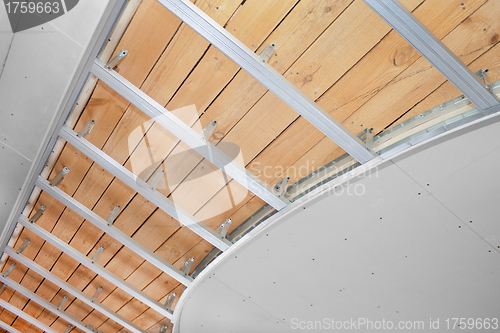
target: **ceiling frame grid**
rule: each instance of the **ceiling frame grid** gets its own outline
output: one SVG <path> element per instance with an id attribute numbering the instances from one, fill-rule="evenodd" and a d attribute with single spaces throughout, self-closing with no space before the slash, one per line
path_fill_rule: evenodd
<path id="1" fill-rule="evenodd" d="M 275 94 L 362 164 L 374 159 L 375 154 L 368 150 L 363 142 L 269 65 L 263 62 L 249 49 L 188 0 L 157 0 Z M 203 140 L 202 136 L 194 131 L 141 91 L 111 69 L 106 69 L 102 62 L 97 59 L 93 63 L 91 72 L 165 128 L 198 152 L 204 157 L 279 211 L 289 205 L 289 201 L 276 195 L 270 187 L 227 156 L 215 146 Z M 498 99 L 473 76 L 469 69 L 417 20 L 395 0 L 363 0 L 372 8 L 465 94 L 480 110 L 498 106 Z M 61 125 L 59 134 L 51 138 L 53 143 L 59 136 L 158 207 L 222 251 L 226 250 L 233 244 L 150 187 L 113 159 L 68 128 Z M 64 192 L 52 186 L 44 178 L 38 178 L 32 182 L 63 204 L 187 287 L 194 280 L 188 274 L 178 269 L 106 221 Z M 167 318 L 172 319 L 172 312 L 160 303 L 112 273 L 39 226 L 20 215 L 18 223 L 42 238 L 77 261 Z M 3 251 L 13 259 L 69 292 L 93 308 L 133 332 L 146 332 L 139 327 L 108 308 L 94 301 L 80 291 L 5 244 Z M 85 324 L 58 309 L 52 304 L 13 281 L 2 276 L 0 280 L 22 294 L 49 309 L 57 315 L 86 332 L 93 332 Z M 46 332 L 55 332 L 54 330 L 2 300 L 1 306 Z M 405 12 L 407 26 L 401 27 L 393 20 L 395 14 L 378 9 L 383 7 Z M 451 69 L 443 65 L 447 58 L 454 61 Z M 0 327 L 16 332 L 6 324 L 0 322 Z M 412 38 L 421 38 L 429 43 L 414 42 Z M 441 60 L 431 61 L 432 55 L 439 54 Z"/>
<path id="2" fill-rule="evenodd" d="M 132 332 L 136 332 L 147 333 L 139 327 L 98 302 L 94 301 L 88 296 L 70 284 L 56 276 L 28 258 L 18 253 L 12 247 L 7 247 L 4 252 L 17 262 L 25 266 L 56 285 L 60 287 L 89 306 L 100 312 Z"/>

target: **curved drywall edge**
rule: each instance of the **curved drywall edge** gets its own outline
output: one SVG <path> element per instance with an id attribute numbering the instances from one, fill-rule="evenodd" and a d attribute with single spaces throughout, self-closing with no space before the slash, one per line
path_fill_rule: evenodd
<path id="1" fill-rule="evenodd" d="M 220 255 L 203 270 L 182 294 L 175 308 L 172 322 L 174 326 L 172 333 L 180 333 L 180 320 L 182 316 L 182 309 L 189 296 L 198 286 L 203 281 L 206 276 L 210 275 L 213 270 L 224 262 L 226 258 L 236 251 L 248 244 L 250 240 L 274 227 L 280 223 L 284 222 L 286 216 L 292 213 L 303 205 L 313 201 L 333 188 L 343 184 L 356 177 L 359 177 L 373 169 L 380 166 L 394 158 L 412 153 L 410 152 L 424 145 L 428 145 L 442 138 L 446 140 L 454 134 L 466 134 L 465 130 L 472 127 L 477 124 L 481 127 L 486 126 L 493 121 L 500 121 L 500 111 L 470 122 L 429 139 L 409 147 L 385 159 L 379 156 L 368 162 L 352 170 L 317 188 L 264 221 L 233 245 L 226 251 Z"/>

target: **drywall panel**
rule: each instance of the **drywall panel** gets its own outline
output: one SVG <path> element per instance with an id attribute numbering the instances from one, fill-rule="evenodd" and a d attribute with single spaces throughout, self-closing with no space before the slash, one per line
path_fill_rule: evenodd
<path id="1" fill-rule="evenodd" d="M 458 316 L 482 318 L 495 315 L 494 310 L 500 308 L 499 297 L 486 296 L 488 292 L 499 293 L 500 252 L 484 239 L 497 231 L 495 220 L 498 215 L 496 188 L 500 179 L 493 175 L 500 162 L 500 149 L 495 149 L 488 138 L 500 128 L 500 123 L 493 119 L 488 125 L 476 126 L 453 136 L 440 139 L 428 147 L 437 163 L 447 170 L 438 170 L 442 176 L 432 192 L 428 192 L 426 184 L 417 185 L 418 176 L 431 174 L 435 167 L 425 148 L 411 150 L 406 158 L 419 162 L 419 156 L 430 159 L 425 163 L 421 163 L 414 176 L 407 164 L 389 162 L 371 173 L 372 177 L 354 178 L 343 186 L 331 186 L 310 199 L 297 202 L 271 219 L 268 225 L 257 228 L 237 247 L 227 252 L 198 277 L 185 294 L 177 309 L 180 332 L 189 333 L 202 325 L 218 332 L 231 332 L 237 330 L 237 325 L 214 316 L 229 305 L 235 316 L 245 314 L 247 304 L 251 303 L 294 329 L 302 332 L 309 331 L 308 323 L 319 323 L 315 331 L 327 330 L 331 319 L 346 321 L 364 319 L 374 322 L 382 320 L 424 322 L 424 331 L 430 330 L 430 318 L 439 319 L 442 325 L 446 318 Z M 468 148 L 469 138 L 476 146 L 466 158 L 455 152 Z M 274 331 L 270 322 L 261 321 L 256 331 Z M 477 229 L 460 216 L 474 216 L 483 223 L 477 223 Z M 211 291 L 206 289 L 206 279 L 222 283 Z M 225 301 L 227 293 L 239 295 L 241 302 Z M 214 313 L 207 317 L 200 309 L 205 307 Z M 452 165 L 462 166 L 448 174 Z M 374 331 L 365 326 L 359 331 Z M 406 161 L 402 156 L 397 162 Z"/>
<path id="2" fill-rule="evenodd" d="M 224 326 L 233 328 L 233 332 L 246 333 L 262 332 L 262 326 L 271 329 L 267 332 L 285 333 L 286 332 L 297 332 L 281 321 L 259 307 L 237 292 L 228 288 L 218 280 L 213 278 L 207 278 L 203 283 L 203 288 L 191 300 L 194 306 L 187 309 L 186 315 L 193 318 L 202 314 L 207 319 L 203 323 L 195 320 L 182 322 L 181 332 L 202 332 L 210 333 L 218 331 L 221 332 L 227 332 L 223 328 Z M 222 330 L 214 329 L 216 327 L 222 328 Z"/>
<path id="3" fill-rule="evenodd" d="M 95 34 L 95 28 L 100 20 L 101 20 L 109 1 L 95 0 L 85 0 L 79 2 L 74 8 L 55 20 L 49 22 L 50 25 L 61 31 L 74 42 L 82 47 L 86 47 L 91 41 L 92 35 Z"/>
<path id="4" fill-rule="evenodd" d="M 500 148 L 480 158 L 444 180 L 435 187 L 433 195 L 444 205 L 461 219 L 466 226 L 475 232 L 491 245 L 494 249 L 500 249 L 500 225 L 499 221 L 500 211 L 500 205 L 498 204 L 500 197 L 497 187 L 490 184 L 500 184 Z"/>
<path id="5" fill-rule="evenodd" d="M 7 144 L 29 160 L 33 160 L 43 144 L 47 131 L 59 108 L 62 97 L 72 79 L 84 49 L 64 33 L 48 23 L 16 34 L 14 38 L 0 83 L 0 104 L 2 119 L 0 123 L 0 140 Z"/>
<path id="6" fill-rule="evenodd" d="M 498 139 L 498 119 L 485 126 L 481 124 L 474 125 L 459 132 L 450 135 L 417 148 L 410 155 L 403 155 L 394 159 L 394 161 L 401 169 L 407 173 L 421 185 L 431 191 L 443 180 L 500 146 L 500 142 Z M 477 134 L 477 129 L 480 129 L 481 135 Z"/>
<path id="7" fill-rule="evenodd" d="M 0 224 L 0 230 L 4 229 L 6 223 L 10 213 L 21 190 L 24 184 L 26 175 L 31 167 L 32 162 L 27 159 L 8 146 L 0 142 Z"/>
<path id="8" fill-rule="evenodd" d="M 0 4 L 0 80 L 4 66 L 14 35 L 11 29 L 7 15 L 5 7 L 3 4 Z"/>

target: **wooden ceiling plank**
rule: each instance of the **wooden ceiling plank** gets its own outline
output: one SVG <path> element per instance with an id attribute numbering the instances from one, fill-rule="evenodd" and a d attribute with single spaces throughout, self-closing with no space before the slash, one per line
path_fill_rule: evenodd
<path id="1" fill-rule="evenodd" d="M 120 192 L 119 191 L 119 193 L 120 193 Z"/>
<path id="2" fill-rule="evenodd" d="M 74 244 L 74 240 L 73 239 L 71 243 Z M 123 260 L 126 261 L 126 260 L 128 257 Z M 87 238 L 88 238 L 88 237 L 87 236 Z"/>
<path id="3" fill-rule="evenodd" d="M 182 0 L 157 0 L 178 16 L 237 63 L 241 67 L 246 70 L 293 108 L 300 114 L 305 117 L 334 141 L 341 146 L 362 163 L 372 159 L 373 155 L 366 149 L 360 139 L 343 128 L 341 124 L 316 104 L 305 94 L 270 66 L 260 60 L 253 52 L 227 32 L 208 16 L 189 2 Z"/>
<path id="4" fill-rule="evenodd" d="M 6 301 L 19 308 L 21 308 L 30 300 L 18 293 L 16 293 L 12 288 L 6 288 L 1 295 L 1 299 Z M 10 312 L 2 308 L 2 312 L 0 315 L 0 319 L 10 325 L 17 329 L 23 330 L 27 329 L 31 324 L 22 320 L 17 320 L 17 316 L 14 315 Z M 22 279 L 26 273 L 26 271 L 23 267 L 19 267 L 15 266 L 17 267 L 11 272 L 10 276 L 18 280 Z M 15 263 L 12 259 L 8 258 L 5 262 L 4 268 L 4 272 Z"/>
<path id="5" fill-rule="evenodd" d="M 359 64 L 350 71 L 321 97 L 318 103 L 326 105 L 331 105 L 330 108 L 339 119 L 344 119 L 358 109 L 377 93 L 390 83 L 401 73 L 410 66 L 421 56 L 396 33 L 392 31 L 386 38 L 361 60 Z M 415 15 L 429 27 L 437 36 L 444 37 L 485 2 L 483 0 L 471 2 L 471 6 L 464 9 L 460 6 L 460 1 L 456 1 L 437 4 L 431 1 L 427 1 L 415 11 Z M 367 71 L 366 67 L 373 65 L 374 71 Z M 358 82 L 363 82 L 363 85 L 357 85 Z"/>
<path id="6" fill-rule="evenodd" d="M 154 0 L 142 0 L 142 2 L 115 50 L 114 56 L 123 49 L 130 51 L 127 56 L 120 65 L 120 72 L 136 85 L 140 86 L 148 76 L 151 69 L 158 60 L 176 33 L 182 23 L 177 17 L 166 10 Z"/>
<path id="7" fill-rule="evenodd" d="M 181 86 L 166 106 L 169 111 L 188 105 L 195 104 L 198 110 L 204 111 L 212 101 L 237 73 L 241 68 L 224 55 L 212 45 L 185 82 Z M 265 46 L 283 41 L 271 41 L 268 37 L 285 16 L 296 6 L 296 0 L 277 1 L 255 0 L 246 2 L 231 18 L 224 28 L 228 31 L 254 52 L 259 53 Z M 318 1 L 310 1 L 309 8 L 318 11 Z M 340 4 L 335 7 L 342 7 Z M 262 43 L 267 40 L 266 44 Z"/>
<path id="8" fill-rule="evenodd" d="M 350 2 L 345 1 L 331 9 L 330 3 L 316 2 L 310 3 L 300 3 L 284 21 L 272 35 L 268 38 L 269 42 L 275 42 L 278 47 L 278 57 L 272 65 L 283 70 L 293 62 L 296 58 L 287 57 L 291 54 L 300 55 L 307 46 L 335 19 Z M 239 98 L 250 98 L 251 102 L 249 107 L 267 90 L 247 74 L 243 84 L 232 91 L 224 97 L 224 93 L 229 89 L 227 87 L 222 93 L 223 95 L 215 100 L 215 105 L 221 100 Z M 214 108 L 219 114 L 210 114 L 210 107 L 203 119 L 208 119 L 207 122 L 218 118 L 218 127 L 217 131 L 225 132 L 230 129 L 233 124 L 237 122 L 242 115 L 240 113 L 242 100 L 237 100 L 239 107 L 230 108 L 220 105 Z M 195 74 L 204 77 L 208 77 L 217 76 L 216 72 L 210 67 L 220 69 L 214 64 L 210 65 L 205 65 L 212 70 L 205 73 L 199 73 L 205 68 L 198 66 L 190 77 L 190 81 L 197 80 Z M 222 109 L 230 116 L 235 117 L 233 121 L 229 121 L 223 117 L 220 120 Z M 249 84 L 257 85 L 257 92 L 248 89 Z M 168 174 L 170 169 L 175 168 L 166 164 L 165 168 Z M 295 24 L 294 20 L 300 20 L 304 25 Z M 172 155 L 179 154 L 179 147 L 178 146 Z M 213 82 L 211 85 L 222 87 L 220 83 Z M 242 40 L 245 43 L 245 35 L 239 36 Z M 204 62 L 211 64 L 214 60 L 210 60 Z M 237 78 L 245 74 L 240 72 L 237 76 Z M 244 89 L 246 94 L 238 93 Z M 236 86 L 232 82 L 229 88 Z M 255 99 L 252 99 L 252 94 L 256 94 Z M 309 29 L 305 29 L 304 26 L 308 27 L 314 25 Z M 229 73 L 230 77 L 234 73 Z M 191 96 L 192 99 L 197 97 Z M 221 56 L 228 60 L 225 56 Z"/>
<path id="9" fill-rule="evenodd" d="M 20 331 L 14 328 L 2 321 L 0 321 L 0 327 L 6 331 L 6 332 L 13 333 L 21 333 Z"/>
<path id="10" fill-rule="evenodd" d="M 69 129 L 63 127 L 60 133 L 61 137 L 75 145 L 91 158 L 104 167 L 118 178 L 147 199 L 172 216 L 176 216 L 179 221 L 204 238 L 209 240 L 214 245 L 223 250 L 227 249 L 228 244 L 210 229 L 201 224 L 193 217 L 164 197 L 150 190 L 148 185 L 140 179 L 135 179 L 134 175 L 120 164 L 89 143 L 84 138 L 78 138 L 74 132 Z M 134 251 L 142 251 L 141 244 L 134 244 Z M 86 214 L 90 214 L 97 219 L 98 217 L 89 210 Z M 119 232 L 114 228 L 109 228 L 108 232 Z M 149 260 L 156 260 L 153 255 Z M 50 190 L 50 187 L 46 187 L 45 190 Z M 115 238 L 118 237 L 118 233 L 116 233 Z M 172 271 L 173 275 L 176 272 Z"/>
<path id="11" fill-rule="evenodd" d="M 113 71 L 106 70 L 103 63 L 96 59 L 91 72 L 112 87 L 138 107 L 149 116 L 166 129 L 170 131 L 189 146 L 218 167 L 223 168 L 226 173 L 261 197 L 277 209 L 282 209 L 288 205 L 286 201 L 274 195 L 270 187 L 261 181 L 217 147 L 208 142 L 179 119 L 170 113 L 165 111 L 163 107 L 136 87 L 132 85 L 117 73 Z M 192 226 L 194 231 L 223 250 L 218 244 L 221 240 L 216 240 L 209 230 L 207 235 L 200 229 L 203 225 L 198 222 L 193 222 L 191 217 L 187 217 L 182 211 L 178 211 L 176 215 L 171 209 L 164 210 L 165 203 L 155 202 L 157 205 L 168 213 L 178 216 L 180 222 L 187 226 Z M 145 194 L 141 193 L 140 188 L 134 188 L 132 183 L 126 183 L 130 186 L 153 202 L 155 198 L 149 197 Z M 64 138 L 70 141 L 70 136 Z M 68 133 L 60 133 L 63 136 Z M 112 172 L 116 175 L 116 170 Z"/>
<path id="12" fill-rule="evenodd" d="M 193 30 L 183 23 L 174 37 L 168 47 L 155 65 L 148 78 L 141 87 L 143 91 L 157 101 L 160 105 L 166 105 L 178 88 L 203 56 L 209 46 L 208 42 L 200 36 Z M 213 19 L 220 24 L 225 25 L 239 7 L 242 1 L 238 0 L 216 1 L 200 0 L 196 4 L 199 8 Z M 129 80 L 127 76 L 123 76 Z"/>
<path id="13" fill-rule="evenodd" d="M 88 267 L 90 269 L 95 271 L 100 275 L 111 281 L 123 290 L 129 293 L 154 308 L 161 313 L 164 313 L 168 318 L 169 314 L 165 312 L 161 305 L 132 286 L 109 272 L 100 266 L 93 264 L 91 260 L 69 246 L 35 224 L 31 224 L 25 217 L 21 216 L 19 221 L 24 227 L 36 232 L 36 234 L 51 242 L 55 246 L 62 250 L 69 255 L 70 255 L 76 260 Z"/>
<path id="14" fill-rule="evenodd" d="M 364 58 L 359 64 L 354 67 L 317 102 L 328 110 L 334 110 L 334 115 L 350 129 L 357 131 L 352 125 L 358 126 L 359 131 L 363 128 L 360 125 L 372 127 L 373 124 L 364 120 L 363 123 L 350 124 L 350 122 L 345 122 L 347 116 L 342 113 L 346 111 L 336 110 L 335 109 L 339 103 L 336 101 L 353 92 L 360 91 L 349 83 L 356 82 L 365 82 L 360 78 L 355 78 L 350 73 L 358 73 L 361 75 L 371 77 L 371 72 L 364 69 L 369 64 L 376 63 L 375 70 L 379 73 L 389 72 L 395 75 L 392 62 L 390 65 L 386 54 L 394 52 L 391 45 L 398 40 L 402 40 L 400 37 L 391 33 Z M 290 150 L 294 148 L 286 143 L 293 137 L 299 135 L 303 138 L 302 142 L 308 143 L 313 142 L 315 143 L 322 139 L 311 131 L 311 127 L 302 118 L 293 124 L 269 147 L 253 162 L 262 165 L 289 165 L 296 161 L 295 152 L 290 155 Z M 432 18 L 436 19 L 437 12 L 443 17 L 437 17 L 442 20 L 435 20 L 437 21 L 444 22 L 447 27 L 440 30 L 443 35 L 450 31 L 467 16 L 460 16 L 462 9 L 456 9 L 456 15 L 451 15 L 447 7 L 442 11 L 437 11 L 438 4 L 427 1 L 428 5 L 419 7 L 415 12 L 424 19 L 426 13 L 433 13 Z M 343 83 L 344 81 L 347 85 L 347 92 L 334 88 Z M 308 151 L 312 145 L 308 145 L 296 150 L 298 152 Z M 376 84 L 380 84 L 380 75 L 379 78 L 372 77 Z M 451 23 L 446 18 L 450 16 L 454 18 Z M 392 115 L 386 117 L 394 120 L 395 116 Z M 367 81 L 367 85 L 373 84 L 372 81 Z M 282 161 L 281 164 L 277 164 L 276 161 Z M 386 38 L 389 44 L 385 45 Z M 310 161 L 314 161 L 318 159 L 317 157 Z M 407 67 L 413 62 L 411 60 Z M 388 77 L 387 82 L 392 78 Z M 335 93 L 331 92 L 335 89 Z M 288 154 L 284 154 L 285 150 Z"/>
<path id="15" fill-rule="evenodd" d="M 197 244 L 174 264 L 180 267 L 186 260 L 192 257 L 196 258 L 194 263 L 200 262 L 213 247 L 203 239 L 199 244 Z M 171 308 L 175 311 L 175 307 L 183 291 L 184 287 L 180 284 L 174 291 L 177 295 Z M 134 322 L 143 322 L 143 314 L 137 318 Z M 193 266 L 192 270 L 195 268 Z"/>
<path id="16" fill-rule="evenodd" d="M 318 0 L 314 1 L 300 2 L 270 35 L 266 39 L 259 51 L 266 45 L 275 43 L 275 55 L 269 63 L 280 73 L 284 73 L 338 17 L 353 1 L 340 1 L 332 5 L 331 1 Z M 202 118 L 203 125 L 212 120 L 218 120 L 218 132 L 227 133 L 241 117 L 263 96 L 267 89 L 252 77 L 244 71 L 240 71 L 230 83 L 221 91 L 220 96 L 214 95 L 215 100 L 209 100 L 210 105 Z M 246 39 L 239 35 L 235 35 L 244 43 Z M 209 76 L 214 73 L 209 72 L 203 76 Z M 245 94 L 240 93 L 245 90 Z"/>
<path id="17" fill-rule="evenodd" d="M 40 179 L 36 182 L 38 187 L 63 203 L 69 208 L 76 212 L 92 224 L 116 239 L 139 255 L 170 275 L 185 285 L 190 285 L 191 279 L 186 277 L 181 271 L 176 269 L 170 264 L 150 251 L 145 247 L 131 238 L 127 235 L 112 225 L 107 225 L 107 222 L 95 213 L 56 187 L 51 187 L 46 180 L 38 178 Z"/>
<path id="18" fill-rule="evenodd" d="M 30 323 L 48 333 L 59 333 L 48 326 L 40 322 L 34 318 L 30 316 L 21 310 L 7 302 L 2 299 L 0 299 L 0 306 L 16 315 L 20 317 L 29 323 Z"/>
<path id="19" fill-rule="evenodd" d="M 46 309 L 50 310 L 53 314 L 62 318 L 69 323 L 79 328 L 85 332 L 90 333 L 95 333 L 79 320 L 70 315 L 66 312 L 57 310 L 57 306 L 54 305 L 40 296 L 34 293 L 12 280 L 11 279 L 0 276 L 0 281 L 8 285 L 14 289 Z"/>
<path id="20" fill-rule="evenodd" d="M 461 94 L 452 84 L 447 81 L 446 82 L 420 102 L 403 116 L 400 121 L 404 121 L 428 110 L 447 101 L 451 100 L 460 96 Z M 480 56 L 469 65 L 473 71 L 488 69 L 488 75 L 492 83 L 500 80 L 500 57 L 497 56 L 500 52 L 500 45 L 497 41 L 494 46 Z"/>
<path id="21" fill-rule="evenodd" d="M 396 0 L 383 1 L 377 0 L 363 0 L 426 59 L 451 82 L 480 110 L 485 110 L 500 105 L 500 101 L 479 81 L 465 64 L 450 50 L 441 42 L 441 38 L 437 37 L 432 33 L 412 14 Z"/>
<path id="22" fill-rule="evenodd" d="M 89 306 L 97 310 L 106 315 L 110 318 L 120 323 L 125 327 L 133 331 L 143 332 L 140 328 L 132 324 L 122 317 L 118 316 L 114 312 L 103 306 L 98 302 L 93 302 L 91 298 L 65 281 L 56 276 L 39 265 L 30 260 L 21 254 L 19 254 L 8 246 L 5 251 L 12 258 L 18 262 L 29 268 L 61 288 L 65 289 L 67 291 Z"/>
<path id="23" fill-rule="evenodd" d="M 396 78 L 395 82 L 382 90 L 361 107 L 346 120 L 359 125 L 361 118 L 378 132 L 391 123 L 390 118 L 395 119 L 399 117 L 446 81 L 445 77 L 434 68 L 429 68 L 430 64 L 422 57 L 400 74 L 403 79 Z M 500 15 L 500 6 L 488 1 L 470 16 L 461 24 L 457 26 L 447 35 L 442 40 L 455 53 L 461 55 L 462 60 L 468 65 L 478 57 L 486 52 L 493 46 L 490 42 L 491 38 L 500 30 L 500 22 L 494 19 L 495 15 Z M 373 117 L 373 110 L 384 110 L 384 117 Z M 463 42 L 473 40 L 475 52 L 471 52 L 470 44 Z"/>
<path id="24" fill-rule="evenodd" d="M 9 298 L 8 303 L 18 308 L 22 308 L 24 312 L 31 316 L 35 318 L 42 312 L 44 308 L 38 304 L 32 301 L 20 292 L 16 291 Z M 35 276 L 33 272 L 29 271 L 24 267 L 17 265 L 13 272 L 9 276 L 13 281 L 17 282 L 21 280 L 26 281 L 30 284 L 39 284 L 42 280 Z M 57 318 L 57 315 L 52 314 L 40 322 L 49 325 Z M 26 329 L 30 324 L 22 321 L 18 324 L 15 324 L 16 328 L 21 329 Z M 57 286 L 52 285 L 51 288 L 54 290 L 58 290 Z M 4 292 L 5 296 L 7 296 L 9 292 Z"/>

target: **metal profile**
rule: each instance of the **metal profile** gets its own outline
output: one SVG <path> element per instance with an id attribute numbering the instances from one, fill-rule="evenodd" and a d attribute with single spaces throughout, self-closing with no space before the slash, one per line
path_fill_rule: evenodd
<path id="1" fill-rule="evenodd" d="M 4 329 L 5 330 L 10 333 L 21 333 L 21 332 L 14 328 L 2 321 L 0 321 L 0 328 Z"/>
<path id="2" fill-rule="evenodd" d="M 63 125 L 59 136 L 66 141 L 127 185 L 171 216 L 216 247 L 224 251 L 228 249 L 231 243 L 221 237 L 214 231 L 177 205 L 160 193 L 156 191 L 151 191 L 149 185 L 136 176 L 131 172 L 85 139 L 77 137 L 75 132 Z M 47 188 L 47 190 L 57 190 L 54 188 Z M 58 191 L 63 194 L 65 192 Z"/>
<path id="3" fill-rule="evenodd" d="M 364 144 L 352 133 L 333 117 L 271 66 L 264 62 L 253 52 L 241 42 L 233 36 L 205 13 L 189 1 L 185 0 L 156 0 L 178 17 L 232 60 L 317 128 L 344 150 L 361 163 L 365 163 L 374 158 L 373 154 L 364 148 Z"/>
<path id="4" fill-rule="evenodd" d="M 100 312 L 132 332 L 143 333 L 147 333 L 142 329 L 103 305 L 99 303 L 93 302 L 91 298 L 62 279 L 56 276 L 25 256 L 17 253 L 13 248 L 7 246 L 4 252 L 16 261 L 58 286 L 89 306 Z"/>
<path id="5" fill-rule="evenodd" d="M 15 315 L 23 319 L 29 323 L 48 333 L 60 333 L 39 321 L 35 318 L 29 315 L 28 314 L 2 299 L 0 299 L 0 306 L 9 311 Z"/>
<path id="6" fill-rule="evenodd" d="M 52 187 L 44 178 L 39 177 L 36 183 L 36 185 L 46 193 L 63 204 L 95 226 L 124 245 L 132 250 L 137 254 L 167 274 L 186 286 L 188 286 L 192 281 L 191 277 L 186 277 L 180 270 L 157 255 L 135 240 L 112 225 L 108 225 L 107 221 L 61 190 L 56 187 Z"/>
<path id="7" fill-rule="evenodd" d="M 455 55 L 410 12 L 396 0 L 363 0 L 370 7 L 437 69 L 454 85 L 479 109 L 484 110 L 500 104 L 499 100 L 487 89 L 483 85 L 474 75 L 466 65 Z"/>
<path id="8" fill-rule="evenodd" d="M 10 279 L 0 276 L 0 281 L 6 284 L 15 290 L 36 303 L 43 307 L 57 316 L 58 316 L 74 326 L 77 327 L 83 331 L 89 333 L 96 333 L 92 331 L 93 330 L 88 329 L 86 325 L 79 320 L 73 316 L 64 311 L 59 310 L 56 306 L 51 303 L 40 296 L 32 292 L 23 286 Z"/>
<path id="9" fill-rule="evenodd" d="M 119 288 L 126 292 L 154 310 L 172 320 L 172 315 L 164 308 L 162 304 L 142 292 L 122 279 L 118 277 L 103 267 L 92 262 L 92 260 L 75 249 L 38 225 L 29 222 L 25 216 L 22 214 L 18 220 L 20 224 L 57 248 L 68 255 L 72 258 Z"/>
<path id="10" fill-rule="evenodd" d="M 257 177 L 210 142 L 206 142 L 204 134 L 199 134 L 181 120 L 175 116 L 154 100 L 114 71 L 106 70 L 102 61 L 96 59 L 92 68 L 92 73 L 110 87 L 129 101 L 151 118 L 186 144 L 223 171 L 239 183 L 258 196 L 279 211 L 289 205 L 289 201 L 274 196 L 271 188 Z"/>

